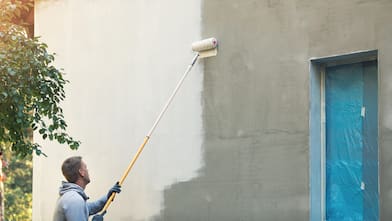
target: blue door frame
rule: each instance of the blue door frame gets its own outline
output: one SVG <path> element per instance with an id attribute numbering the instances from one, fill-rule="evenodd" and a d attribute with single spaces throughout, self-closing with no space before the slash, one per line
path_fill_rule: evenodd
<path id="1" fill-rule="evenodd" d="M 378 98 L 377 62 L 375 58 L 370 61 L 348 62 L 351 64 L 328 66 L 328 63 L 335 63 L 343 56 L 335 58 L 325 58 L 312 60 L 310 84 L 310 190 L 310 220 L 314 221 L 325 220 L 379 220 L 378 160 Z M 377 50 L 357 55 L 359 57 L 377 57 Z"/>

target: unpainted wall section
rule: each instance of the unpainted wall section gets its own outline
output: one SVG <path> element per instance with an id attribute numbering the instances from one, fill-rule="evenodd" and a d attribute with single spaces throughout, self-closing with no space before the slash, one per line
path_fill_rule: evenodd
<path id="1" fill-rule="evenodd" d="M 81 155 L 87 163 L 92 182 L 88 185 L 86 191 L 92 200 L 106 194 L 108 189 L 120 178 L 181 76 L 192 59 L 191 43 L 200 39 L 201 27 L 200 0 L 190 1 L 175 0 L 167 2 L 159 1 L 120 1 L 41 0 L 36 2 L 36 34 L 49 45 L 49 50 L 56 53 L 56 66 L 64 69 L 66 79 L 71 81 L 66 88 L 66 99 L 63 104 L 65 117 L 69 126 L 69 134 L 82 141 L 79 151 L 69 151 L 65 145 L 43 142 L 39 134 L 35 134 L 35 140 L 44 146 L 43 150 L 49 157 L 34 158 L 33 219 L 37 221 L 50 221 L 52 217 L 62 177 L 60 167 L 65 158 L 74 155 Z M 121 196 L 117 196 L 104 220 L 147 220 L 160 213 L 163 205 L 163 190 L 174 183 L 188 180 L 196 176 L 203 163 L 201 158 L 203 130 L 202 126 L 201 91 L 203 75 L 202 63 L 198 63 L 155 131 L 151 139 L 124 184 Z"/>
<path id="2" fill-rule="evenodd" d="M 228 220 L 232 221 L 245 220 L 294 220 L 301 221 L 310 219 L 309 153 L 309 103 L 310 95 L 309 62 L 310 58 L 331 56 L 359 51 L 378 50 L 379 88 L 379 102 L 380 196 L 380 220 L 389 220 L 392 215 L 390 208 L 392 204 L 391 192 L 392 178 L 390 172 L 392 168 L 391 136 L 392 102 L 389 98 L 391 93 L 392 47 L 390 43 L 392 35 L 392 2 L 387 0 L 366 1 L 360 0 L 339 1 L 307 0 L 246 0 L 242 1 L 230 0 L 204 0 L 202 9 L 203 37 L 216 36 L 220 42 L 218 57 L 205 61 L 205 70 L 203 94 L 203 119 L 205 131 L 204 150 L 205 167 L 201 169 L 201 176 L 186 182 L 178 183 L 165 191 L 165 209 L 157 220 Z"/>

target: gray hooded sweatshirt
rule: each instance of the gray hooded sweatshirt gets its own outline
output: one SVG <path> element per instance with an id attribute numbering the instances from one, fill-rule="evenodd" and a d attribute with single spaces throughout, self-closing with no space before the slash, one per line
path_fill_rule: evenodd
<path id="1" fill-rule="evenodd" d="M 99 212 L 104 206 L 107 200 L 107 196 L 101 197 L 98 201 L 92 202 L 87 202 L 88 198 L 84 191 L 80 186 L 76 184 L 63 181 L 59 192 L 60 196 L 57 203 L 54 215 L 53 221 L 88 221 L 89 215 L 93 215 Z"/>

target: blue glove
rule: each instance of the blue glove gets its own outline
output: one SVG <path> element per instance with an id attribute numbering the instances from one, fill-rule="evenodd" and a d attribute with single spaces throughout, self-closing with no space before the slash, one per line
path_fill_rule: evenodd
<path id="1" fill-rule="evenodd" d="M 103 221 L 104 220 L 103 217 L 106 213 L 106 211 L 105 211 L 101 214 L 97 214 L 93 216 L 92 221 Z"/>
<path id="2" fill-rule="evenodd" d="M 120 187 L 119 182 L 116 182 L 114 186 L 110 189 L 107 195 L 108 200 L 112 194 L 113 193 L 120 193 L 121 191 L 121 185 Z"/>

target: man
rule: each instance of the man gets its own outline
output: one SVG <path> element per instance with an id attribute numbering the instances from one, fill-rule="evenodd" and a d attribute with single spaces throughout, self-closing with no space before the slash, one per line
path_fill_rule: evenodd
<path id="1" fill-rule="evenodd" d="M 65 160 L 62 165 L 62 172 L 67 181 L 68 182 L 63 181 L 59 191 L 60 197 L 57 202 L 53 221 L 88 221 L 88 217 L 97 213 L 102 210 L 106 202 L 113 192 L 120 193 L 121 191 L 121 186 L 117 183 L 109 190 L 108 194 L 102 197 L 98 200 L 94 202 L 87 202 L 88 198 L 84 191 L 88 183 L 90 183 L 90 179 L 87 167 L 85 163 L 79 155 L 74 157 L 71 157 Z"/>

